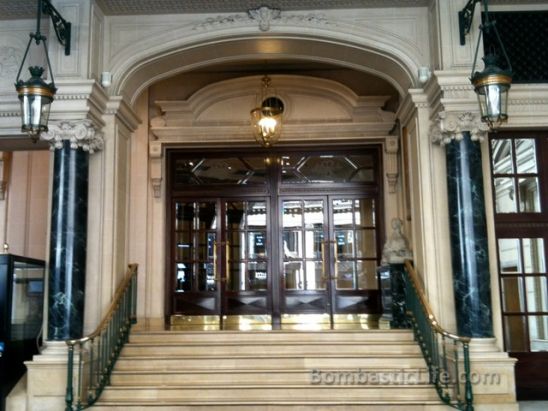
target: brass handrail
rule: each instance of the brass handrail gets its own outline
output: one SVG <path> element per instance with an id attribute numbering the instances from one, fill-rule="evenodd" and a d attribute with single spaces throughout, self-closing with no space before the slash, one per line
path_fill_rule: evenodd
<path id="1" fill-rule="evenodd" d="M 428 367 L 430 383 L 434 385 L 441 400 L 446 404 L 454 408 L 464 411 L 474 411 L 469 348 L 470 338 L 459 336 L 444 330 L 436 319 L 415 269 L 411 261 L 405 261 L 405 274 L 403 275 L 404 295 L 406 314 L 409 324 L 412 326 L 416 341 L 418 342 Z M 460 366 L 464 366 L 464 373 L 460 372 Z"/>
<path id="2" fill-rule="evenodd" d="M 113 300 L 102 320 L 93 332 L 88 335 L 78 339 L 65 340 L 68 347 L 67 376 L 67 382 L 65 400 L 65 411 L 79 411 L 89 407 L 95 403 L 110 380 L 110 376 L 119 355 L 124 345 L 128 340 L 131 327 L 136 321 L 137 279 L 137 264 L 129 264 L 124 278 L 114 294 Z M 75 361 L 75 350 L 78 355 Z"/>
<path id="3" fill-rule="evenodd" d="M 405 260 L 405 266 L 414 289 L 416 290 L 419 300 L 425 311 L 427 315 L 427 318 L 432 328 L 433 328 L 439 333 L 451 339 L 463 342 L 470 343 L 470 337 L 459 336 L 455 334 L 449 332 L 442 328 L 436 318 L 430 305 L 425 292 L 421 285 L 418 275 L 412 264 L 411 260 Z"/>
<path id="4" fill-rule="evenodd" d="M 73 346 L 79 343 L 81 344 L 87 341 L 96 338 L 103 331 L 107 328 L 108 324 L 114 313 L 126 289 L 131 281 L 133 277 L 137 272 L 138 264 L 129 264 L 126 272 L 126 276 L 120 285 L 115 293 L 113 300 L 107 312 L 100 323 L 93 332 L 79 339 L 66 340 L 65 343 L 70 346 Z"/>

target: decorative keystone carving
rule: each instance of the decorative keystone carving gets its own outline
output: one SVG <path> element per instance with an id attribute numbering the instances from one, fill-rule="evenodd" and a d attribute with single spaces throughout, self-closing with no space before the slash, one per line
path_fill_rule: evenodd
<path id="1" fill-rule="evenodd" d="M 401 264 L 407 259 L 412 259 L 412 252 L 410 251 L 407 238 L 403 235 L 402 231 L 403 221 L 397 217 L 391 220 L 392 232 L 383 249 L 381 263 L 382 265 L 389 264 Z"/>
<path id="2" fill-rule="evenodd" d="M 73 149 L 81 148 L 91 154 L 97 151 L 102 150 L 104 141 L 103 138 L 103 133 L 96 129 L 91 120 L 86 119 L 77 121 L 61 121 L 56 125 L 50 125 L 49 131 L 41 134 L 40 138 L 50 143 L 50 150 L 61 149 L 65 140 L 70 141 L 71 147 Z"/>
<path id="3" fill-rule="evenodd" d="M 256 9 L 252 9 L 248 10 L 248 14 L 250 18 L 259 22 L 259 27 L 261 31 L 270 31 L 270 25 L 272 20 L 279 19 L 281 14 L 281 9 L 276 9 L 270 8 L 266 6 L 261 6 Z"/>
<path id="4" fill-rule="evenodd" d="M 442 146 L 454 141 L 459 141 L 463 139 L 463 132 L 469 132 L 472 140 L 482 142 L 490 128 L 475 114 L 470 112 L 456 113 L 442 111 L 438 113 L 436 118 L 430 128 L 430 135 L 432 142 Z"/>

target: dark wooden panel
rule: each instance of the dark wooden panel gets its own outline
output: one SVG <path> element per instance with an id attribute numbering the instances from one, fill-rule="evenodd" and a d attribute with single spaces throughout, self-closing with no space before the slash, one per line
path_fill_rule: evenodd
<path id="1" fill-rule="evenodd" d="M 515 370 L 517 397 L 519 401 L 528 400 L 548 400 L 548 352 L 535 352 L 531 353 L 510 353 L 510 356 L 518 359 Z"/>

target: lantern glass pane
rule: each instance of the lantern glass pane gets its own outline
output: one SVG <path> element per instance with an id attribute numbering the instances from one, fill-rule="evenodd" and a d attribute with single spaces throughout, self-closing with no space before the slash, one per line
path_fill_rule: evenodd
<path id="1" fill-rule="evenodd" d="M 507 119 L 508 89 L 510 88 L 504 84 L 490 84 L 477 89 L 478 101 L 479 102 L 482 119 L 492 125 L 499 125 Z"/>

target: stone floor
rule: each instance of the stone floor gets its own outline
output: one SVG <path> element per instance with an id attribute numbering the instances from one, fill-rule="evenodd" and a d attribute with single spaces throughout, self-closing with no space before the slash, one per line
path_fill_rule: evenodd
<path id="1" fill-rule="evenodd" d="M 548 409 L 548 401 L 527 401 L 523 402 L 520 402 L 520 411 L 547 411 Z"/>

